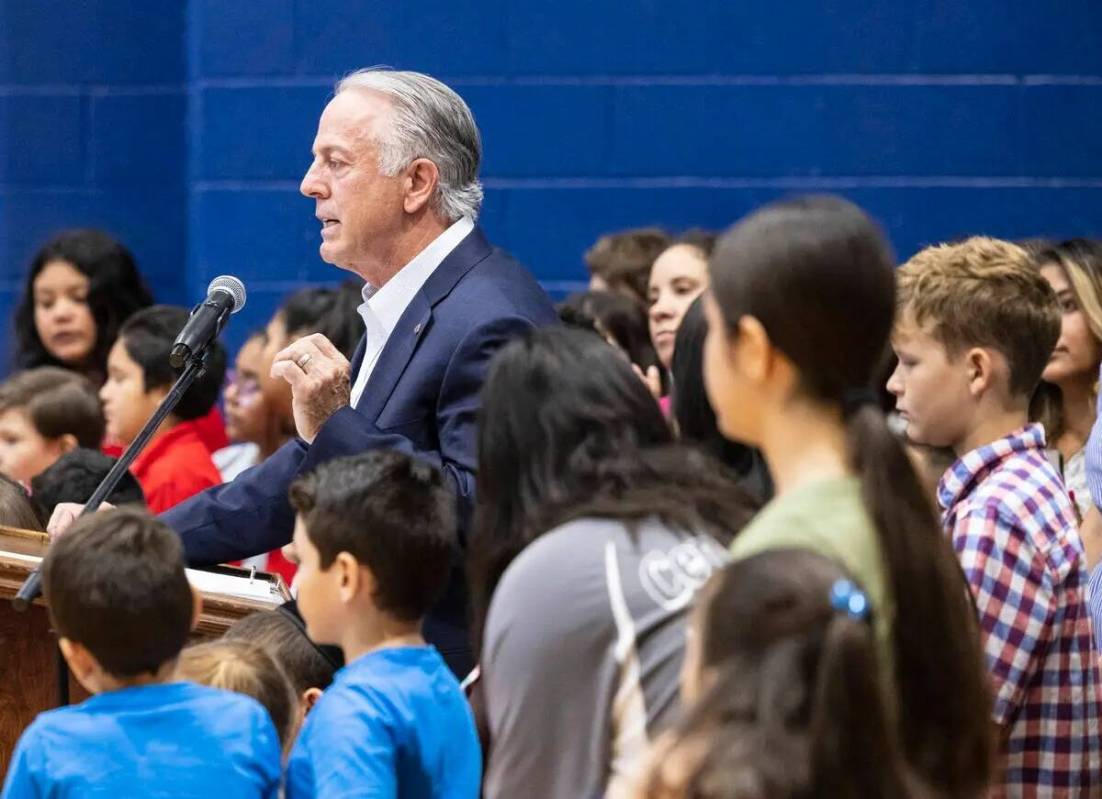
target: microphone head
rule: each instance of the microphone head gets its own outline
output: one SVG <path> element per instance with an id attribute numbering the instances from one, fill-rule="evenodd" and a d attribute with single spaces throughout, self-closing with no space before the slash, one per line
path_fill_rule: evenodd
<path id="1" fill-rule="evenodd" d="M 236 313 L 244 307 L 246 302 L 246 293 L 244 285 L 238 278 L 228 275 L 223 275 L 212 280 L 208 287 L 207 292 L 208 296 L 215 291 L 221 291 L 230 295 L 234 301 L 231 309 L 231 313 Z"/>

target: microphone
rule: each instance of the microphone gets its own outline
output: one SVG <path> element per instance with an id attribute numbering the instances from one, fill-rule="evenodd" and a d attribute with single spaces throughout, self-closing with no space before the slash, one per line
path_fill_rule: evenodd
<path id="1" fill-rule="evenodd" d="M 224 275 L 215 278 L 208 286 L 206 299 L 192 310 L 190 317 L 175 341 L 168 360 L 173 368 L 181 368 L 192 358 L 200 354 L 218 335 L 224 326 L 229 315 L 237 312 L 245 306 L 246 294 L 243 283 L 236 277 Z"/>

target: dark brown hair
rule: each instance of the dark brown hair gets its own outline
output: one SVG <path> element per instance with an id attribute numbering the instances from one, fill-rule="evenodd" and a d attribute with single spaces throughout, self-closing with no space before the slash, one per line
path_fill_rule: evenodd
<path id="1" fill-rule="evenodd" d="M 801 393 L 812 401 L 837 409 L 844 419 L 852 468 L 860 478 L 864 505 L 878 536 L 887 583 L 897 605 L 892 634 L 902 746 L 908 760 L 924 778 L 950 796 L 973 796 L 987 783 L 992 767 L 989 691 L 975 617 L 958 562 L 900 441 L 890 431 L 871 386 L 892 327 L 895 304 L 893 258 L 884 236 L 863 211 L 843 199 L 825 196 L 802 198 L 770 205 L 741 221 L 723 236 L 711 260 L 712 292 L 722 313 L 727 335 L 736 337 L 740 318 L 751 315 L 763 325 L 773 346 L 785 354 L 799 372 Z"/>
<path id="2" fill-rule="evenodd" d="M 336 670 L 340 665 L 331 661 L 333 647 L 321 648 L 307 636 L 303 622 L 290 612 L 281 608 L 276 610 L 260 611 L 249 615 L 233 624 L 225 633 L 224 640 L 243 640 L 264 648 L 283 668 L 298 695 L 311 688 L 326 689 L 332 682 Z"/>
<path id="3" fill-rule="evenodd" d="M 717 799 L 732 797 L 871 799 L 910 797 L 908 770 L 900 751 L 877 659 L 877 647 L 865 596 L 837 563 L 810 551 L 772 550 L 734 563 L 714 574 L 699 595 L 692 620 L 699 656 L 697 665 L 701 694 L 657 751 L 645 791 L 648 798 Z M 835 607 L 834 592 L 844 606 Z"/>
<path id="4" fill-rule="evenodd" d="M 78 367 L 97 379 L 103 379 L 108 353 L 115 341 L 120 327 L 132 313 L 153 303 L 153 299 L 140 274 L 133 257 L 127 248 L 103 231 L 94 229 L 75 229 L 60 232 L 43 246 L 34 257 L 27 273 L 23 296 L 15 314 L 15 331 L 18 342 L 17 363 L 24 368 L 51 365 Z M 96 325 L 96 341 L 87 364 L 62 364 L 48 352 L 40 339 L 34 317 L 34 280 L 47 265 L 56 261 L 68 263 L 89 278 L 88 305 Z"/>
<path id="5" fill-rule="evenodd" d="M 649 273 L 654 261 L 670 244 L 670 236 L 659 228 L 650 227 L 628 230 L 604 235 L 585 253 L 584 260 L 590 273 L 604 280 L 610 290 L 629 295 L 642 305 L 646 304 Z"/>
<path id="6" fill-rule="evenodd" d="M 328 569 L 340 552 L 347 552 L 370 570 L 377 586 L 373 598 L 377 609 L 409 623 L 421 619 L 441 595 L 447 584 L 454 551 L 458 547 L 455 497 L 445 484 L 441 473 L 431 465 L 395 450 L 375 450 L 326 462 L 291 484 L 290 502 L 303 521 L 308 538 L 319 552 L 321 569 Z"/>
<path id="7" fill-rule="evenodd" d="M 289 678 L 273 657 L 262 647 L 243 640 L 222 639 L 185 648 L 180 655 L 176 670 L 177 678 L 246 695 L 256 699 L 268 712 L 282 744 L 286 746 L 294 730 L 297 717 L 298 702 Z"/>
<path id="8" fill-rule="evenodd" d="M 107 672 L 121 679 L 155 672 L 179 654 L 192 627 L 193 595 L 185 573 L 183 552 L 179 537 L 162 522 L 138 510 L 118 508 L 82 517 L 61 537 L 53 541 L 42 565 L 44 593 L 49 605 L 52 622 L 58 634 L 84 646 Z"/>
<path id="9" fill-rule="evenodd" d="M 25 488 L 19 483 L 4 475 L 0 475 L 0 525 L 26 530 L 44 531 L 48 516 L 42 506 L 29 496 Z"/>
<path id="10" fill-rule="evenodd" d="M 39 434 L 48 439 L 56 439 L 67 434 L 73 435 L 80 447 L 99 449 L 104 434 L 105 420 L 97 392 L 90 380 L 81 374 L 58 367 L 44 366 L 16 373 L 0 384 L 0 412 L 11 410 L 22 410 Z"/>

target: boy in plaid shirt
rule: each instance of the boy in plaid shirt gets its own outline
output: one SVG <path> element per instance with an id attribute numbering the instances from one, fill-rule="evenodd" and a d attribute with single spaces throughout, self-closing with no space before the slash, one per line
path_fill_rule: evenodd
<path id="1" fill-rule="evenodd" d="M 899 270 L 899 311 L 892 344 L 900 362 L 888 385 L 912 442 L 953 449 L 958 459 L 939 481 L 938 496 L 943 518 L 975 598 L 994 692 L 993 717 L 1001 737 L 1004 773 L 994 795 L 1012 797 L 1094 796 L 1102 789 L 1102 736 L 1102 691 L 1087 604 L 1087 567 L 1071 501 L 1047 455 L 1044 428 L 1028 422 L 1029 401 L 1060 334 L 1060 315 L 1055 295 L 1021 248 L 995 239 L 973 238 L 959 244 L 934 246 L 919 253 Z"/>

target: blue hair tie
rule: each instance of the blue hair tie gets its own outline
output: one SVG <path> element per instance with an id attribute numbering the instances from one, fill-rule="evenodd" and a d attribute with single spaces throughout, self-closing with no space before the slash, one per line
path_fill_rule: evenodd
<path id="1" fill-rule="evenodd" d="M 833 584 L 831 590 L 831 605 L 836 611 L 844 613 L 855 620 L 863 621 L 869 617 L 870 605 L 867 595 L 853 582 L 847 579 L 840 579 Z"/>

